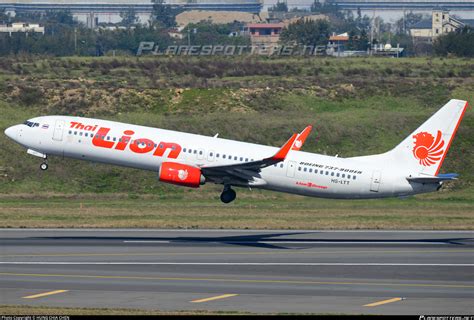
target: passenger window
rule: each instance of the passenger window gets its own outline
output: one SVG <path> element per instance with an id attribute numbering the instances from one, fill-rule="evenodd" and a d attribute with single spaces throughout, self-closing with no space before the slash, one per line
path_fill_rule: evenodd
<path id="1" fill-rule="evenodd" d="M 347 175 L 349 176 L 346 178 L 351 179 L 351 175 Z"/>
<path id="2" fill-rule="evenodd" d="M 226 155 L 225 154 L 222 156 L 224 160 L 225 158 L 226 160 Z"/>
<path id="3" fill-rule="evenodd" d="M 301 171 L 301 167 L 298 167 L 298 171 Z"/>
<path id="4" fill-rule="evenodd" d="M 356 176 L 354 174 L 353 179 L 354 180 L 356 180 Z"/>
<path id="5" fill-rule="evenodd" d="M 234 160 L 237 160 L 237 156 L 234 156 Z"/>
<path id="6" fill-rule="evenodd" d="M 245 162 L 248 162 L 248 158 L 245 158 Z"/>
<path id="7" fill-rule="evenodd" d="M 305 173 L 307 170 L 307 168 L 305 166 L 303 170 Z"/>
<path id="8" fill-rule="evenodd" d="M 77 131 L 74 131 L 74 135 L 77 135 Z"/>
<path id="9" fill-rule="evenodd" d="M 212 157 L 213 156 L 213 152 L 210 152 L 210 156 Z"/>
<path id="10" fill-rule="evenodd" d="M 240 157 L 240 161 L 243 161 L 243 157 Z"/>
<path id="11" fill-rule="evenodd" d="M 81 132 L 79 132 L 79 135 L 82 136 L 84 134 Z"/>
<path id="12" fill-rule="evenodd" d="M 312 168 L 310 168 L 309 171 L 309 173 L 312 173 Z"/>
<path id="13" fill-rule="evenodd" d="M 345 178 L 345 174 L 342 174 L 342 178 Z"/>
<path id="14" fill-rule="evenodd" d="M 194 154 L 197 154 L 197 150 L 194 150 Z"/>
<path id="15" fill-rule="evenodd" d="M 331 176 L 334 176 L 334 172 L 331 172 Z"/>
<path id="16" fill-rule="evenodd" d="M 72 134 L 72 131 L 69 131 L 69 134 Z"/>
<path id="17" fill-rule="evenodd" d="M 326 171 L 326 175 L 329 175 L 329 173 L 330 172 Z"/>
<path id="18" fill-rule="evenodd" d="M 280 167 L 283 168 L 283 164 L 284 163 L 280 164 Z"/>
<path id="19" fill-rule="evenodd" d="M 186 148 L 183 148 L 183 152 L 186 152 Z"/>
<path id="20" fill-rule="evenodd" d="M 336 176 L 339 177 L 340 175 L 338 172 Z"/>

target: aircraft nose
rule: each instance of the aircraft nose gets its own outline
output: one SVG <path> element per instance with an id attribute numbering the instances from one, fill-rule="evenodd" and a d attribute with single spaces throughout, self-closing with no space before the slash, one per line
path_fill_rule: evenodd
<path id="1" fill-rule="evenodd" d="M 16 125 L 8 128 L 4 131 L 6 136 L 13 140 L 16 140 L 18 131 L 18 126 Z"/>

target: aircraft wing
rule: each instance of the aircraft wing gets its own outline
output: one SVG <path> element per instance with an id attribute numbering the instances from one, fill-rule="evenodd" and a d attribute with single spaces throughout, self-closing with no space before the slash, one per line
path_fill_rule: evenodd
<path id="1" fill-rule="evenodd" d="M 294 134 L 273 156 L 259 160 L 248 162 L 244 162 L 233 164 L 221 165 L 205 166 L 201 167 L 201 171 L 204 176 L 214 181 L 231 183 L 235 181 L 246 184 L 250 181 L 257 183 L 265 184 L 263 180 L 258 182 L 260 177 L 259 173 L 261 169 L 275 164 L 285 160 L 287 155 L 293 146 L 298 135 Z"/>
<path id="2" fill-rule="evenodd" d="M 454 173 L 449 173 L 447 174 L 439 174 L 436 176 L 427 176 L 409 177 L 405 178 L 410 182 L 425 183 L 437 183 L 445 181 L 456 180 L 457 180 L 457 178 L 458 174 Z"/>

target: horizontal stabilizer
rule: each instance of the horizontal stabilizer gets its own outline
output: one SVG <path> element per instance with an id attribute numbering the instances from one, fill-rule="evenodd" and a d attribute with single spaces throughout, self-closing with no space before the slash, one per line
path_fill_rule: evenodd
<path id="1" fill-rule="evenodd" d="M 437 183 L 445 181 L 456 180 L 457 180 L 457 178 L 458 174 L 454 173 L 450 173 L 446 174 L 440 174 L 436 176 L 431 176 L 407 177 L 408 182 L 427 183 Z"/>

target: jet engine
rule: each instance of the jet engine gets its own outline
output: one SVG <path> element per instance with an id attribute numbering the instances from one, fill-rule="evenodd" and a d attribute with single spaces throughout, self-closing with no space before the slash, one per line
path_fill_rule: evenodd
<path id="1" fill-rule="evenodd" d="M 201 185 L 205 183 L 205 177 L 201 173 L 200 168 L 195 167 L 183 164 L 171 162 L 163 162 L 160 168 L 159 173 L 159 180 L 167 183 L 194 188 L 197 188 Z"/>

